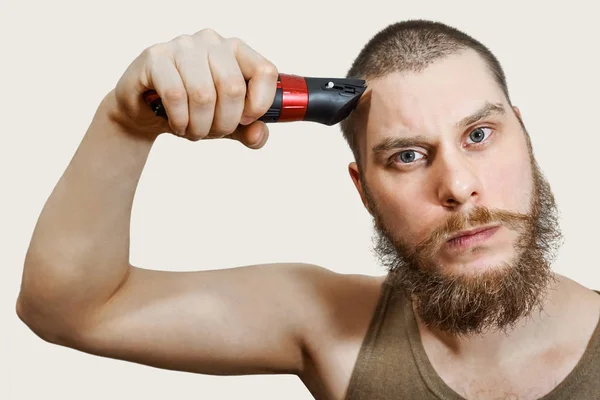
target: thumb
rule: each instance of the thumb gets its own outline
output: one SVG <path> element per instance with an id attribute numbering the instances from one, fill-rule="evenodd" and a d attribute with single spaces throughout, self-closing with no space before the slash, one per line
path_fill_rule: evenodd
<path id="1" fill-rule="evenodd" d="M 261 121 L 256 121 L 248 125 L 241 125 L 231 134 L 226 137 L 240 142 L 250 149 L 261 149 L 265 144 L 269 135 L 269 130 L 265 123 Z"/>

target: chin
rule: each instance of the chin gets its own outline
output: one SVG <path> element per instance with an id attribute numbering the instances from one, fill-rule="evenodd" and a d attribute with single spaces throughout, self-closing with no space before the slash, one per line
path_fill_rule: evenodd
<path id="1" fill-rule="evenodd" d="M 455 275 L 472 276 L 492 271 L 500 272 L 512 266 L 517 255 L 513 254 L 491 253 L 483 249 L 476 248 L 468 256 L 460 260 L 440 260 L 437 264 L 440 272 L 446 275 Z"/>

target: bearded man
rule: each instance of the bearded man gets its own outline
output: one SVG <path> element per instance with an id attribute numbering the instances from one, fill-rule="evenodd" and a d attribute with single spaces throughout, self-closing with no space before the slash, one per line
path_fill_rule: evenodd
<path id="1" fill-rule="evenodd" d="M 273 373 L 296 374 L 317 399 L 600 399 L 600 294 L 550 270 L 561 240 L 556 207 L 550 187 L 539 168 L 519 109 L 511 103 L 501 64 L 483 44 L 453 27 L 430 21 L 407 21 L 393 24 L 378 32 L 362 49 L 347 76 L 366 80 L 368 87 L 355 111 L 340 125 L 355 158 L 348 170 L 363 202 L 375 223 L 375 251 L 388 273 L 382 277 L 334 273 L 324 267 L 301 264 L 273 264 L 191 272 L 156 271 L 129 264 L 129 225 L 135 189 L 150 151 L 159 134 L 170 133 L 193 141 L 221 137 L 232 138 L 255 150 L 267 142 L 268 127 L 258 119 L 269 109 L 276 91 L 278 69 L 239 38 L 226 38 L 208 29 L 150 47 L 131 63 L 113 90 L 102 101 L 81 144 L 43 209 L 27 255 L 17 310 L 22 320 L 44 340 L 89 353 L 167 369 L 218 375 Z M 142 100 L 142 93 L 153 88 L 163 100 L 169 121 L 157 118 Z"/>

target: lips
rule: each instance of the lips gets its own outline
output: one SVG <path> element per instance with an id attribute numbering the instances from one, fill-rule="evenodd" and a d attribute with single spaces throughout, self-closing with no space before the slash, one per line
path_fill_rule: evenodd
<path id="1" fill-rule="evenodd" d="M 484 231 L 499 227 L 496 225 L 492 225 L 494 226 L 488 226 L 476 228 L 469 230 L 462 231 L 449 237 L 448 241 L 450 241 L 454 239 L 457 239 L 464 236 L 469 236 L 477 234 Z"/>
<path id="2" fill-rule="evenodd" d="M 462 251 L 474 246 L 481 244 L 493 235 L 500 227 L 498 224 L 493 226 L 488 226 L 462 231 L 450 237 L 446 243 L 449 249 L 460 251 Z"/>

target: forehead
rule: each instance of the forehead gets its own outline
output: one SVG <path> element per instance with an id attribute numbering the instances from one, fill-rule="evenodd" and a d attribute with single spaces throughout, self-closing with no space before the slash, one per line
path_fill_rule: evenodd
<path id="1" fill-rule="evenodd" d="M 369 103 L 365 128 L 367 145 L 389 135 L 413 136 L 417 135 L 436 137 L 453 128 L 458 121 L 478 110 L 487 102 L 504 104 L 505 108 L 509 108 L 501 88 L 495 81 L 489 68 L 478 54 L 470 49 L 436 61 L 420 72 L 396 72 L 368 82 L 369 93 Z"/>

